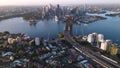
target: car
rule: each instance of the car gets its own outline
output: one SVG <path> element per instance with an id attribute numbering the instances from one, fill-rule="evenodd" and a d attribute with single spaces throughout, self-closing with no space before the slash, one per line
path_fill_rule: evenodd
<path id="1" fill-rule="evenodd" d="M 81 55 L 78 55 L 77 57 L 77 61 L 81 61 L 85 58 Z"/>
<path id="2" fill-rule="evenodd" d="M 83 66 L 86 68 L 93 68 L 93 67 L 90 63 L 86 62 L 88 63 L 84 63 Z"/>
<path id="3" fill-rule="evenodd" d="M 88 60 L 84 60 L 79 63 L 84 64 L 88 62 Z"/>

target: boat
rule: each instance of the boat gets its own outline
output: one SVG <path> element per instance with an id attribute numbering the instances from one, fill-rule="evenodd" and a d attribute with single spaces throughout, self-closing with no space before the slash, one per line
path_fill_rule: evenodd
<path id="1" fill-rule="evenodd" d="M 78 24 L 80 25 L 80 22 L 78 20 L 77 23 Z"/>
<path id="2" fill-rule="evenodd" d="M 84 26 L 88 26 L 88 24 L 86 23 L 84 23 Z"/>
<path id="3" fill-rule="evenodd" d="M 30 25 L 36 24 L 36 20 L 32 19 L 28 20 Z"/>
<path id="4" fill-rule="evenodd" d="M 30 19 L 29 22 L 36 22 L 36 20 L 32 19 Z"/>

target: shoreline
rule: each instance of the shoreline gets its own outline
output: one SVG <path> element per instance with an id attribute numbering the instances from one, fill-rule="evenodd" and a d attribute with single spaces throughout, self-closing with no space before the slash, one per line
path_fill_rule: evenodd
<path id="1" fill-rule="evenodd" d="M 119 17 L 120 19 L 120 13 L 116 13 L 114 14 L 106 14 L 106 16 L 115 17 Z"/>

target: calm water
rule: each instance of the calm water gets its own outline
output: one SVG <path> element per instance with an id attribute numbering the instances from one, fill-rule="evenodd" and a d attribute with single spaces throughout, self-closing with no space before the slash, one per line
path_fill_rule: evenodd
<path id="1" fill-rule="evenodd" d="M 35 37 L 48 37 L 48 33 L 49 35 L 49 36 L 54 38 L 57 37 L 57 32 L 63 32 L 63 31 L 65 24 L 61 22 L 58 23 L 54 22 L 53 18 L 52 20 L 49 20 L 39 21 L 35 24 L 37 25 L 28 25 L 30 24 L 26 21 L 21 18 L 23 17 L 17 17 L 19 18 L 14 18 L 8 19 L 1 21 L 0 22 L 0 32 L 4 31 L 8 31 L 12 33 L 26 33 L 30 36 Z M 103 14 L 99 14 L 99 16 L 102 16 L 107 18 L 106 20 L 102 20 L 91 23 L 87 25 L 81 24 L 83 25 L 73 25 L 73 29 L 72 32 L 74 35 L 78 35 L 82 34 L 86 35 L 90 33 L 96 32 L 99 33 L 104 34 L 105 38 L 108 39 L 112 39 L 113 41 L 114 42 L 120 44 L 120 18 L 112 17 L 108 17 Z"/>
<path id="2" fill-rule="evenodd" d="M 54 22 L 53 18 L 52 20 L 47 20 L 49 21 L 45 20 L 43 21 L 39 21 L 34 25 L 30 25 L 29 22 L 28 22 L 22 19 L 24 18 L 21 17 L 17 17 L 19 18 L 13 18 L 1 21 L 0 24 L 0 32 L 5 31 L 9 31 L 11 33 L 25 33 L 29 35 L 29 36 L 36 37 L 48 37 L 49 36 L 54 38 L 58 36 L 56 34 L 59 32 L 63 32 L 64 26 L 64 24 L 60 22 L 58 23 Z"/>

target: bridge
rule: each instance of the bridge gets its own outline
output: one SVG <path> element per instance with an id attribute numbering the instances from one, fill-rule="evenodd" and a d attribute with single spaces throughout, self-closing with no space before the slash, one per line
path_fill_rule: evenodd
<path id="1" fill-rule="evenodd" d="M 75 49 L 82 54 L 89 58 L 93 61 L 97 63 L 103 67 L 106 68 L 120 68 L 120 65 L 117 63 L 115 63 L 101 56 L 101 54 L 95 52 L 88 48 L 83 47 L 73 39 L 71 37 L 70 33 L 72 29 L 72 24 L 71 23 L 73 22 L 72 19 L 69 18 L 65 21 L 67 22 L 65 27 L 64 30 L 64 35 L 66 39 L 73 47 Z M 70 23 L 69 24 L 69 22 L 70 22 Z"/>

